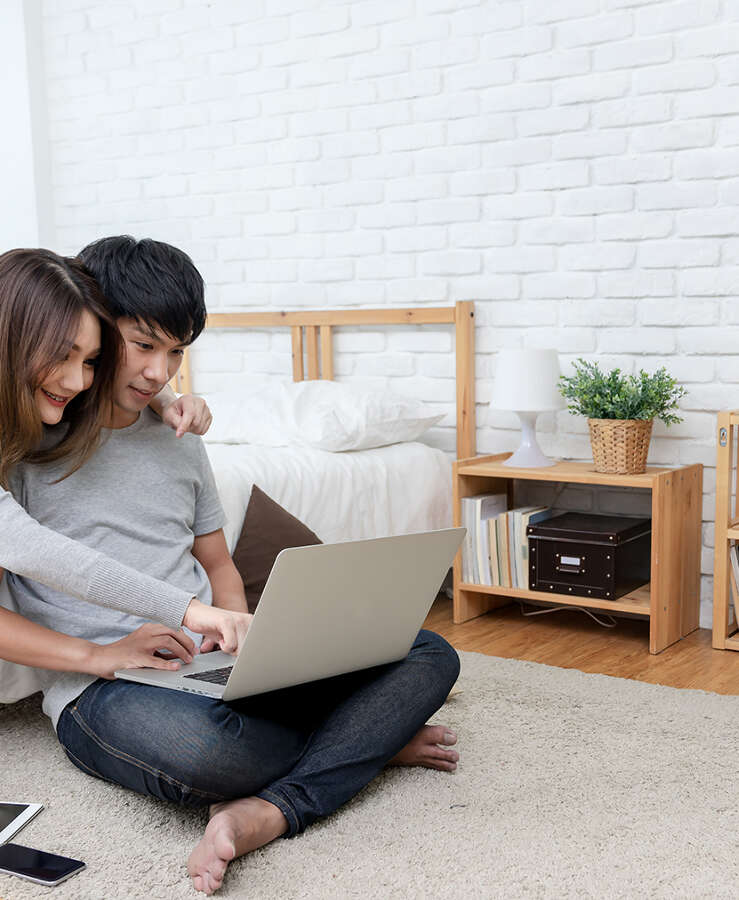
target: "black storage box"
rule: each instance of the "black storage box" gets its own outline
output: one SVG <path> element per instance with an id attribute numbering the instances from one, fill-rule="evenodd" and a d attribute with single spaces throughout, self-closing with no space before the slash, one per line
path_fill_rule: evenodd
<path id="1" fill-rule="evenodd" d="M 531 590 L 614 600 L 650 581 L 651 518 L 614 517 L 568 512 L 527 527 L 529 543 L 529 586 Z"/>

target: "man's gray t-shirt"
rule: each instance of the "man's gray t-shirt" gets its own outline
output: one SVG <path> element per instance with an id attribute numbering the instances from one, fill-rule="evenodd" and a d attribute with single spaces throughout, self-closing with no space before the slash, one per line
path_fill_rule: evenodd
<path id="1" fill-rule="evenodd" d="M 130 566 L 190 593 L 206 605 L 212 602 L 210 586 L 204 569 L 191 554 L 194 538 L 223 528 L 225 519 L 202 439 L 189 433 L 180 438 L 147 408 L 132 426 L 104 431 L 102 447 L 76 472 L 54 485 L 69 467 L 65 460 L 41 466 L 21 464 L 12 472 L 10 488 L 19 503 L 43 525 L 94 548 Z M 7 572 L 8 584 L 20 611 L 26 618 L 59 632 L 103 644 L 119 640 L 149 620 L 76 599 L 31 580 Z M 76 673 L 44 671 L 44 710 L 56 725 L 63 708 L 95 680 L 95 676 Z"/>

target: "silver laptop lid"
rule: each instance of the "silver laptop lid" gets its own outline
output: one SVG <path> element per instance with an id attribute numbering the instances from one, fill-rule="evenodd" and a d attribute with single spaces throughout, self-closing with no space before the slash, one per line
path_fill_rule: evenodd
<path id="1" fill-rule="evenodd" d="M 227 700 L 323 678 L 401 659 L 407 654 L 431 606 L 465 534 L 464 527 L 359 541 L 285 549 L 278 555 L 267 582 L 260 603 L 222 698 Z"/>

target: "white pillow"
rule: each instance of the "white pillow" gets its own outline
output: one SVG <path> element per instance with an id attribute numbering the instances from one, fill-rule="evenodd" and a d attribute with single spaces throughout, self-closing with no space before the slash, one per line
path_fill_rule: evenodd
<path id="1" fill-rule="evenodd" d="M 331 451 L 358 450 L 415 440 L 429 428 L 441 421 L 443 414 L 432 414 L 423 403 L 388 392 L 368 391 L 337 382 L 317 380 L 275 385 L 245 394 L 219 393 L 206 398 L 213 413 L 213 423 L 204 440 L 211 443 L 246 443 L 273 446 L 300 444 Z"/>

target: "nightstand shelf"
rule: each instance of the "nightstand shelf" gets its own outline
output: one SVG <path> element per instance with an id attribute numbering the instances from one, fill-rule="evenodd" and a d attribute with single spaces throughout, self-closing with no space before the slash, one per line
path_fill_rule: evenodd
<path id="1" fill-rule="evenodd" d="M 514 482 L 533 481 L 640 488 L 651 491 L 651 582 L 613 601 L 516 588 L 492 587 L 461 582 L 461 551 L 454 564 L 454 622 L 460 623 L 507 604 L 514 598 L 539 604 L 577 607 L 642 618 L 650 622 L 650 653 L 657 653 L 697 628 L 699 619 L 702 486 L 702 465 L 677 468 L 650 468 L 642 475 L 609 475 L 595 472 L 593 463 L 560 462 L 550 467 L 538 469 L 513 468 L 502 464 L 511 454 L 498 454 L 454 462 L 454 523 L 461 524 L 461 498 L 488 492 L 505 492 L 512 507 Z"/>

